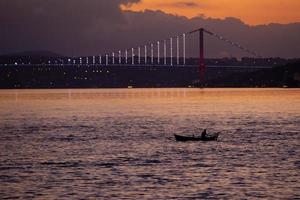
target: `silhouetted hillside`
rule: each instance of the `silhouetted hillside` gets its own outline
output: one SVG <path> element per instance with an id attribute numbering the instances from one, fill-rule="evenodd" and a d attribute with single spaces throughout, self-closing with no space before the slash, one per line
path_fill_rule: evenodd
<path id="1" fill-rule="evenodd" d="M 21 57 L 25 56 L 42 57 L 63 57 L 63 56 L 53 52 L 49 51 L 25 51 L 21 52 L 17 52 L 1 55 L 0 56 L 3 57 Z"/>
<path id="2" fill-rule="evenodd" d="M 298 61 L 297 63 L 293 63 L 282 66 L 272 68 L 248 73 L 246 74 L 242 74 L 238 73 L 232 74 L 224 78 L 210 81 L 209 86 L 218 87 L 300 87 L 300 64 Z"/>

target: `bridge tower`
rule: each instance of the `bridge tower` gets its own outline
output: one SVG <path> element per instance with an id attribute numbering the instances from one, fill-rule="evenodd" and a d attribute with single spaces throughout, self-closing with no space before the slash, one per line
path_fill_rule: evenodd
<path id="1" fill-rule="evenodd" d="M 200 79 L 200 86 L 203 87 L 205 83 L 205 71 L 206 69 L 204 57 L 204 29 L 202 28 L 200 29 L 199 30 L 199 52 L 200 54 L 199 59 L 199 63 Z"/>
<path id="2" fill-rule="evenodd" d="M 199 32 L 199 83 L 200 87 L 204 87 L 205 81 L 205 71 L 206 69 L 204 55 L 204 32 L 208 32 L 203 28 L 201 28 L 190 32 L 188 33 L 191 34 L 197 32 Z"/>

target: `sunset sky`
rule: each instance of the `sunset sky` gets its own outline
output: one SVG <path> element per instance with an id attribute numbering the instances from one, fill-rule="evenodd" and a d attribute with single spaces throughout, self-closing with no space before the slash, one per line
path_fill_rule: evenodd
<path id="1" fill-rule="evenodd" d="M 241 19 L 245 23 L 253 25 L 273 23 L 283 23 L 283 24 L 296 22 L 300 22 L 300 0 L 162 0 L 142 0 L 136 4 L 132 4 L 128 7 L 123 6 L 122 8 L 137 11 L 142 11 L 146 9 L 155 10 L 160 10 L 169 13 L 186 16 L 190 18 L 201 15 L 203 15 L 206 17 L 218 18 L 233 17 Z"/>

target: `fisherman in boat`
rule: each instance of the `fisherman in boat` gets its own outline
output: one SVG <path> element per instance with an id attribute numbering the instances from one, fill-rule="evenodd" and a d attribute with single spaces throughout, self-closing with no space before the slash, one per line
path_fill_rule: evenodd
<path id="1" fill-rule="evenodd" d="M 207 134 L 206 129 L 204 129 L 201 135 L 201 138 L 204 139 L 205 139 Z"/>

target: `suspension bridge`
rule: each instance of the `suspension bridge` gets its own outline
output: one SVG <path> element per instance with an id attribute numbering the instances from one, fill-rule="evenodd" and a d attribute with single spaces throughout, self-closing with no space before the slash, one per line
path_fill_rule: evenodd
<path id="1" fill-rule="evenodd" d="M 204 84 L 206 67 L 204 56 L 204 35 L 207 34 L 207 35 L 215 38 L 243 51 L 256 58 L 262 57 L 257 53 L 247 48 L 220 35 L 210 31 L 204 28 L 200 28 L 195 30 L 184 33 L 165 39 L 140 45 L 134 47 L 102 54 L 96 56 L 88 57 L 82 57 L 70 59 L 68 60 L 68 64 L 91 65 L 121 66 L 126 66 L 130 65 L 135 66 L 182 66 L 182 67 L 191 65 L 187 58 L 186 53 L 187 37 L 193 34 L 199 34 L 199 56 L 198 60 L 199 66 L 199 81 Z"/>
<path id="2" fill-rule="evenodd" d="M 5 76 L 0 80 L 6 88 L 35 87 L 126 87 L 132 85 L 138 87 L 178 87 L 196 85 L 204 86 L 207 78 L 216 79 L 228 74 L 238 72 L 249 72 L 260 69 L 271 68 L 264 66 L 227 66 L 220 70 L 221 66 L 206 65 L 205 52 L 205 36 L 211 37 L 216 39 L 242 51 L 250 55 L 254 58 L 261 58 L 259 54 L 249 49 L 218 34 L 204 28 L 200 28 L 164 39 L 150 42 L 125 49 L 121 49 L 93 56 L 52 58 L 46 61 L 44 60 L 11 61 L 10 64 L 4 65 L 10 68 L 0 68 Z M 192 36 L 196 36 L 199 54 L 199 58 L 187 57 L 188 38 Z"/>

